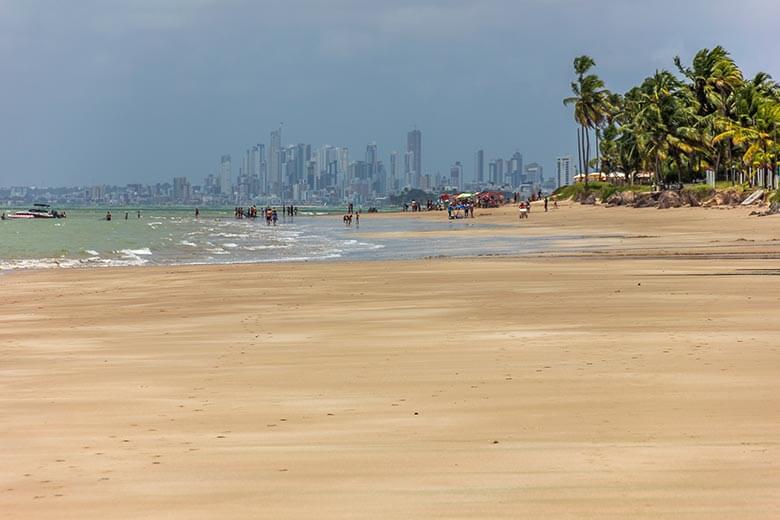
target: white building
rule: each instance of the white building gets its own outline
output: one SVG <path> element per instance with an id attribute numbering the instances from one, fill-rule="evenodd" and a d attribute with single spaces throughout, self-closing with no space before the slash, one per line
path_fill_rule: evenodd
<path id="1" fill-rule="evenodd" d="M 569 156 L 565 156 L 557 158 L 557 177 L 558 187 L 569 185 L 573 184 L 574 175 L 572 169 L 572 158 Z"/>
<path id="2" fill-rule="evenodd" d="M 221 193 L 227 195 L 232 195 L 232 178 L 231 155 L 222 155 L 218 174 L 219 184 Z"/>

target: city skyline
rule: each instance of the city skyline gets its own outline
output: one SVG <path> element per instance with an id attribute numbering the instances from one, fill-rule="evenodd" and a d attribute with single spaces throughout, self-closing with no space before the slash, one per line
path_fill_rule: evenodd
<path id="1" fill-rule="evenodd" d="M 469 168 L 460 160 L 454 160 L 446 172 L 425 170 L 423 131 L 417 127 L 407 132 L 403 167 L 399 165 L 399 150 L 388 151 L 375 141 L 366 144 L 363 156 L 359 150 L 351 156 L 349 148 L 298 142 L 285 144 L 281 125 L 269 133 L 268 144 L 258 142 L 237 156 L 224 152 L 213 171 L 200 180 L 197 176 L 173 176 L 173 182 L 110 184 L 97 184 L 86 186 L 37 187 L 24 185 L 0 186 L 0 199 L 10 202 L 35 201 L 41 197 L 71 204 L 145 204 L 247 205 L 286 202 L 309 204 L 341 204 L 350 202 L 384 205 L 390 197 L 406 190 L 420 190 L 432 194 L 456 191 L 497 191 L 530 196 L 542 190 L 550 191 L 556 187 L 555 178 L 544 178 L 542 166 L 535 162 L 525 164 L 523 154 L 516 150 L 508 160 L 498 156 L 488 162 L 489 178 L 484 178 L 484 149 L 476 150 L 473 168 Z"/>
<path id="2" fill-rule="evenodd" d="M 512 2 L 508 0 L 460 1 L 342 2 L 328 6 L 312 0 L 267 4 L 237 0 L 185 2 L 50 2 L 44 10 L 35 3 L 9 0 L 0 9 L 0 64 L 8 77 L 0 103 L 0 157 L 0 184 L 40 183 L 49 185 L 160 181 L 178 176 L 202 177 L 221 153 L 237 156 L 284 120 L 284 132 L 296 136 L 296 142 L 337 143 L 355 152 L 373 140 L 399 152 L 402 167 L 406 145 L 403 132 L 415 125 L 425 129 L 425 156 L 428 170 L 447 172 L 455 159 L 462 161 L 467 177 L 471 175 L 474 149 L 484 148 L 488 158 L 519 147 L 548 171 L 554 171 L 557 156 L 576 155 L 575 124 L 560 100 L 569 94 L 572 58 L 585 52 L 595 58 L 598 72 L 614 91 L 621 91 L 645 77 L 647 69 L 674 68 L 669 58 L 679 53 L 686 62 L 697 49 L 720 43 L 729 49 L 748 75 L 769 63 L 769 74 L 780 75 L 766 43 L 780 8 L 775 3 L 747 0 L 745 8 L 726 17 L 723 0 L 632 6 L 613 0 L 583 3 L 572 0 Z M 591 28 L 600 11 L 598 24 L 612 39 L 594 38 Z M 666 6 L 674 6 L 675 17 L 658 25 Z M 756 10 L 764 15 L 747 23 L 742 13 Z"/>

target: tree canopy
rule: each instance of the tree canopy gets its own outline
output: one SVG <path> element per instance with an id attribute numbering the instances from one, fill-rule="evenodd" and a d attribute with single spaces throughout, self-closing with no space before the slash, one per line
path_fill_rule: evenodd
<path id="1" fill-rule="evenodd" d="M 672 60 L 676 71 L 658 70 L 624 94 L 611 93 L 593 70 L 596 62 L 586 55 L 574 59 L 575 80 L 571 85 L 573 96 L 563 99 L 564 104 L 574 106 L 574 119 L 579 126 L 578 141 L 580 172 L 587 173 L 591 166 L 626 173 L 632 178 L 637 172 L 650 172 L 658 182 L 673 180 L 681 182 L 703 178 L 708 170 L 713 171 L 718 179 L 750 182 L 757 185 L 774 187 L 780 151 L 780 86 L 764 71 L 747 80 L 728 52 L 720 46 L 698 52 L 688 66 L 678 56 Z M 595 132 L 596 156 L 591 162 L 590 132 Z"/>

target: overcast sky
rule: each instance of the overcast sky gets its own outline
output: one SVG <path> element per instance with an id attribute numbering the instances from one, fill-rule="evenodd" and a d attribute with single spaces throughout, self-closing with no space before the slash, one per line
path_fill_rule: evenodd
<path id="1" fill-rule="evenodd" d="M 539 161 L 552 176 L 556 156 L 577 151 L 571 111 L 560 102 L 569 92 L 573 57 L 586 52 L 598 62 L 597 70 L 611 89 L 623 91 L 658 68 L 671 68 L 675 53 L 687 60 L 700 48 L 724 44 L 749 76 L 762 69 L 780 79 L 776 23 L 780 18 L 780 2 L 769 0 L 658 0 L 652 1 L 612 0 L 282 0 L 277 1 L 211 0 L 0 0 L 0 185 L 156 182 L 184 174 L 197 183 L 215 170 L 221 154 L 231 153 L 237 165 L 244 150 L 256 142 L 268 143 L 270 131 L 283 120 L 285 144 L 300 142 L 349 146 L 352 159 L 364 157 L 366 143 L 377 141 L 384 161 L 392 149 L 404 150 L 406 132 L 416 125 L 423 131 L 423 156 L 425 172 L 446 171 L 455 159 L 464 162 L 467 180 L 473 175 L 474 151 L 484 147 L 487 158 L 507 157 L 519 149 L 527 162 Z"/>

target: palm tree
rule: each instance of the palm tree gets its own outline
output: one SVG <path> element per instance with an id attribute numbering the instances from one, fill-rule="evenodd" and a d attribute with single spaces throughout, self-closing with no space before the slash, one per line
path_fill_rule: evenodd
<path id="1" fill-rule="evenodd" d="M 778 153 L 780 149 L 780 102 L 776 99 L 767 94 L 771 92 L 762 87 L 763 81 L 758 82 L 749 82 L 739 91 L 736 102 L 739 116 L 739 121 L 724 119 L 721 125 L 725 130 L 714 138 L 713 142 L 720 142 L 727 139 L 732 140 L 735 145 L 743 147 L 742 163 L 752 172 L 753 168 L 757 168 L 761 175 L 758 184 L 762 187 L 774 187 L 774 179 L 777 171 Z M 751 182 L 755 181 L 751 174 Z"/>
<path id="2" fill-rule="evenodd" d="M 578 151 L 580 170 L 585 176 L 585 182 L 587 186 L 590 160 L 590 130 L 603 125 L 609 112 L 609 99 L 610 93 L 605 88 L 604 82 L 594 74 L 587 74 L 595 65 L 595 61 L 588 56 L 584 55 L 574 59 L 574 69 L 577 76 L 577 81 L 570 84 L 574 96 L 563 99 L 564 105 L 574 105 L 574 119 L 580 126 L 578 133 Z"/>
<path id="3" fill-rule="evenodd" d="M 721 45 L 711 49 L 703 49 L 694 56 L 691 67 L 684 67 L 678 55 L 673 61 L 678 69 L 691 83 L 687 86 L 697 103 L 697 115 L 700 119 L 698 129 L 708 134 L 703 137 L 713 143 L 712 138 L 719 133 L 716 122 L 733 116 L 733 95 L 744 81 L 742 73 L 728 52 Z M 731 167 L 732 143 L 728 141 L 719 143 L 711 150 L 712 154 L 711 166 L 717 175 L 725 161 L 727 167 Z"/>
<path id="4" fill-rule="evenodd" d="M 768 74 L 760 73 L 747 81 L 727 50 L 719 46 L 711 49 L 703 49 L 694 56 L 689 66 L 684 66 L 679 56 L 673 60 L 681 76 L 676 76 L 667 71 L 658 71 L 622 96 L 609 93 L 600 78 L 591 72 L 596 63 L 589 56 L 580 56 L 573 62 L 577 80 L 571 84 L 573 96 L 564 99 L 564 105 L 574 105 L 574 117 L 578 125 L 578 146 L 580 171 L 587 176 L 591 165 L 590 148 L 590 131 L 595 131 L 597 156 L 593 165 L 602 163 L 609 169 L 620 167 L 630 176 L 641 170 L 654 170 L 656 182 L 676 172 L 677 182 L 700 175 L 706 170 L 712 170 L 720 179 L 726 176 L 734 182 L 747 176 L 752 182 L 773 186 L 777 181 L 778 163 L 780 159 L 780 87 Z M 761 175 L 754 179 L 753 172 Z"/>

